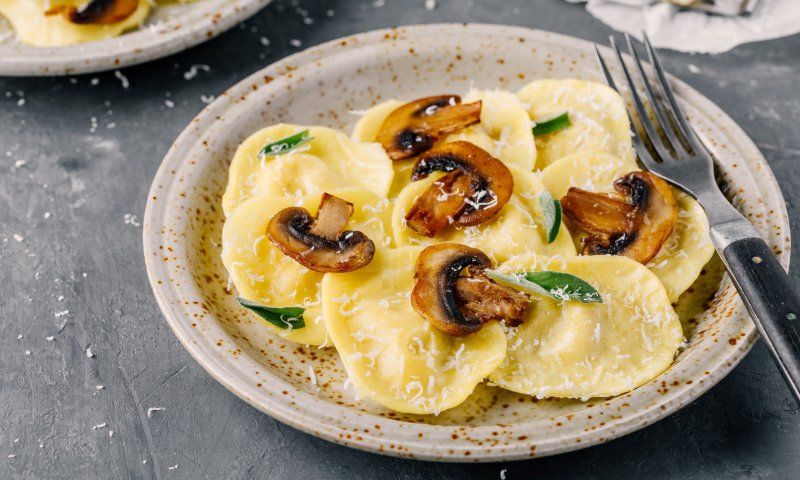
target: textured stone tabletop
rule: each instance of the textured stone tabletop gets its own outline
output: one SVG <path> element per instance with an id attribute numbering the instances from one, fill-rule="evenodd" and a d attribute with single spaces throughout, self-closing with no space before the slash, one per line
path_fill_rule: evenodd
<path id="1" fill-rule="evenodd" d="M 558 0 L 438 0 L 435 10 L 426 9 L 424 0 L 280 1 L 230 32 L 184 53 L 123 71 L 72 78 L 0 80 L 0 478 L 96 479 L 381 478 L 424 479 L 517 478 L 681 478 L 797 478 L 800 471 L 800 413 L 761 342 L 724 381 L 689 406 L 652 426 L 607 444 L 564 455 L 515 463 L 475 465 L 435 464 L 383 457 L 334 445 L 291 429 L 252 408 L 210 378 L 181 347 L 164 322 L 150 290 L 143 262 L 140 221 L 151 179 L 173 140 L 210 98 L 256 70 L 300 49 L 348 34 L 397 25 L 436 22 L 483 22 L 531 26 L 603 42 L 611 31 L 578 6 Z M 666 67 L 726 110 L 759 145 L 777 176 L 788 204 L 794 238 L 800 238 L 800 89 L 800 36 L 743 46 L 716 57 L 665 52 Z M 800 260 L 792 260 L 792 278 L 800 280 Z"/>

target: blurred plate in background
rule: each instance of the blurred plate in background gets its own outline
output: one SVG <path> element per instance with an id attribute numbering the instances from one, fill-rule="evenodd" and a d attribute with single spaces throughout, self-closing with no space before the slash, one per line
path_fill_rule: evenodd
<path id="1" fill-rule="evenodd" d="M 171 4 L 154 9 L 143 27 L 133 30 L 118 37 L 89 43 L 62 47 L 35 47 L 24 45 L 17 41 L 12 26 L 0 15 L 0 76 L 55 76 L 97 72 L 115 69 L 164 57 L 201 43 L 214 37 L 253 15 L 272 0 L 203 0 L 188 4 Z"/>

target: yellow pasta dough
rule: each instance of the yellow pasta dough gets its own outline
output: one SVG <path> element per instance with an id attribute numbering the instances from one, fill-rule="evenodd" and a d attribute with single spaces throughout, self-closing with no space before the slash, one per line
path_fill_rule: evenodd
<path id="1" fill-rule="evenodd" d="M 370 108 L 363 114 L 354 127 L 351 137 L 354 141 L 358 142 L 371 143 L 376 142 L 377 137 L 383 123 L 390 113 L 404 104 L 403 102 L 394 99 L 390 99 L 374 106 Z"/>
<path id="2" fill-rule="evenodd" d="M 707 218 L 702 208 L 694 199 L 674 187 L 673 190 L 679 209 L 677 222 L 673 231 L 655 257 L 647 264 L 662 282 L 673 302 L 694 283 L 703 268 L 713 255 L 715 250 L 710 238 Z M 564 157 L 545 168 L 542 172 L 542 181 L 549 191 L 557 198 L 563 197 L 571 186 L 594 192 L 603 193 L 613 192 L 613 181 L 632 171 L 639 171 L 638 166 L 631 162 L 602 152 L 581 152 Z"/>
<path id="3" fill-rule="evenodd" d="M 508 353 L 502 364 L 488 379 L 506 389 L 539 397 L 587 398 L 614 396 L 631 390 L 655 378 L 671 364 L 683 338 L 681 324 L 661 283 L 648 269 L 627 257 L 613 256 L 591 256 L 549 260 L 528 255 L 514 258 L 500 267 L 503 271 L 516 273 L 546 269 L 571 273 L 592 284 L 602 296 L 603 303 L 584 304 L 575 301 L 560 303 L 545 297 L 536 296 L 523 324 L 516 328 L 507 329 Z"/>
<path id="4" fill-rule="evenodd" d="M 224 224 L 222 260 L 240 296 L 263 305 L 278 307 L 298 306 L 306 308 L 304 316 L 305 328 L 290 330 L 282 329 L 266 323 L 274 332 L 287 339 L 304 344 L 318 345 L 325 342 L 325 325 L 323 320 L 319 286 L 324 274 L 307 269 L 284 254 L 266 236 L 266 228 L 270 220 L 279 210 L 292 206 L 302 206 L 315 215 L 322 194 L 310 195 L 299 199 L 265 194 L 261 194 L 250 198 L 237 207 Z M 387 200 L 365 190 L 350 188 L 329 192 L 354 204 L 354 214 L 346 229 L 364 232 L 379 248 L 389 246 L 391 242 L 389 225 L 390 207 Z"/>
<path id="5" fill-rule="evenodd" d="M 392 163 L 380 145 L 355 142 L 343 134 L 325 127 L 308 127 L 286 124 L 278 124 L 261 130 L 247 138 L 238 148 L 230 165 L 228 185 L 222 201 L 224 212 L 228 215 L 243 201 L 254 195 L 267 194 L 291 197 L 300 197 L 346 187 L 358 187 L 372 192 L 381 197 L 386 197 L 393 177 Z M 305 145 L 283 154 L 263 157 L 258 154 L 265 145 L 286 138 L 307 129 L 313 139 Z"/>
<path id="6" fill-rule="evenodd" d="M 448 136 L 444 141 L 453 141 L 462 140 L 470 142 L 480 147 L 509 166 L 514 166 L 526 171 L 532 171 L 536 163 L 536 149 L 531 129 L 531 123 L 526 111 L 517 97 L 509 92 L 494 90 L 472 90 L 464 97 L 463 103 L 482 101 L 480 123 L 466 128 Z"/>
<path id="7" fill-rule="evenodd" d="M 403 105 L 402 101 L 391 99 L 374 106 L 366 111 L 359 120 L 354 127 L 351 137 L 355 142 L 372 143 L 376 142 L 377 136 L 383 123 L 392 111 Z M 397 160 L 392 163 L 394 174 L 393 180 L 389 192 L 389 197 L 394 197 L 410 182 L 411 172 L 416 161 L 416 158 Z"/>
<path id="8" fill-rule="evenodd" d="M 140 26 L 150 12 L 151 4 L 148 0 L 139 0 L 137 9 L 129 16 L 120 22 L 105 25 L 91 24 L 74 24 L 60 14 L 48 16 L 44 13 L 53 6 L 64 4 L 78 6 L 84 4 L 86 0 L 0 0 L 0 14 L 6 17 L 14 29 L 19 40 L 24 43 L 39 47 L 50 47 L 71 45 L 100 40 L 117 36 L 126 31 Z"/>
<path id="9" fill-rule="evenodd" d="M 600 83 L 577 80 L 545 79 L 531 82 L 517 93 L 518 98 L 527 108 L 530 118 L 535 122 L 541 122 L 562 114 L 568 111 L 571 127 L 535 138 L 537 150 L 537 168 L 543 168 L 562 157 L 581 151 L 601 151 L 613 154 L 627 161 L 635 161 L 635 156 L 632 146 L 630 126 L 623 99 L 618 93 L 609 87 Z"/>
<path id="10" fill-rule="evenodd" d="M 552 163 L 542 170 L 541 179 L 545 186 L 555 198 L 560 199 L 566 195 L 570 187 L 575 187 L 594 192 L 613 192 L 613 181 L 628 173 L 641 170 L 635 161 L 627 160 L 602 151 L 586 151 L 568 155 Z"/>
<path id="11" fill-rule="evenodd" d="M 409 298 L 414 282 L 414 265 L 421 249 L 416 247 L 379 251 L 371 264 L 355 272 L 327 274 L 322 282 L 322 303 L 328 333 L 337 350 L 351 380 L 360 393 L 386 407 L 399 412 L 422 414 L 438 413 L 458 405 L 466 399 L 480 382 L 502 362 L 506 351 L 506 338 L 498 322 L 488 322 L 479 332 L 463 337 L 454 337 L 440 332 L 413 310 Z"/>
<path id="12" fill-rule="evenodd" d="M 688 195 L 673 188 L 679 208 L 678 218 L 673 232 L 667 239 L 657 254 L 647 265 L 658 277 L 666 289 L 670 298 L 673 302 L 695 282 L 703 268 L 716 252 L 710 237 L 708 219 L 699 203 Z"/>

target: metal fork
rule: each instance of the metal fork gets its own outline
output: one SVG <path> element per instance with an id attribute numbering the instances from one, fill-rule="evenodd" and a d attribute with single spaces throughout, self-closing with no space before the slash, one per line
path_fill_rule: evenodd
<path id="1" fill-rule="evenodd" d="M 800 297 L 774 254 L 750 222 L 733 207 L 719 189 L 715 180 L 712 157 L 692 128 L 675 98 L 660 62 L 646 35 L 643 42 L 655 76 L 648 75 L 630 37 L 626 35 L 626 41 L 647 99 L 655 118 L 651 120 L 634 77 L 627 67 L 620 50 L 612 35 L 611 44 L 633 99 L 631 118 L 637 117 L 644 131 L 635 132 L 633 138 L 634 147 L 643 166 L 694 197 L 704 209 L 709 220 L 711 238 L 738 292 L 770 351 L 796 400 L 800 403 L 800 319 Z M 598 60 L 609 86 L 618 90 L 598 47 L 594 45 Z M 650 142 L 654 155 L 648 150 L 645 140 Z M 658 96 L 654 90 L 653 85 L 658 87 Z"/>

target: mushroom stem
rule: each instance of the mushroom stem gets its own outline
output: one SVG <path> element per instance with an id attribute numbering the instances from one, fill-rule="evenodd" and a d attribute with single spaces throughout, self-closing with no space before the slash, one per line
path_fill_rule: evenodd
<path id="1" fill-rule="evenodd" d="M 321 199 L 316 219 L 309 230 L 310 234 L 330 239 L 336 239 L 345 228 L 354 211 L 353 204 L 330 194 L 324 193 Z"/>
<path id="2" fill-rule="evenodd" d="M 483 323 L 493 320 L 503 320 L 509 328 L 519 326 L 523 321 L 525 312 L 530 301 L 526 294 L 514 289 L 497 284 L 483 274 L 484 270 L 468 267 L 469 276 L 461 276 L 456 281 L 456 299 L 459 305 L 460 312 L 467 318 L 477 318 Z"/>

